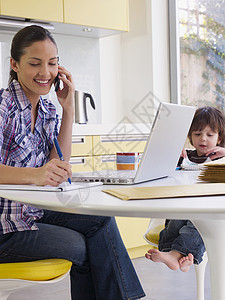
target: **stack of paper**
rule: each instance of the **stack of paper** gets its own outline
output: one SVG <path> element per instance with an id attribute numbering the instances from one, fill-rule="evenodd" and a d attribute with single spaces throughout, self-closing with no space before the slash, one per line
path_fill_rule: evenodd
<path id="1" fill-rule="evenodd" d="M 217 183 L 225 183 L 225 157 L 223 157 L 223 158 L 206 163 L 203 164 L 202 170 L 199 176 L 199 179 L 203 181 Z"/>

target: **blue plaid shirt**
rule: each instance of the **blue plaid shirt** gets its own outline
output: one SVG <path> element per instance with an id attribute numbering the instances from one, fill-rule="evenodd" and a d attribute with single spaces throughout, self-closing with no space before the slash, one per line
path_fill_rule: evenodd
<path id="1" fill-rule="evenodd" d="M 58 136 L 58 131 L 59 119 L 54 105 L 47 100 L 41 98 L 39 102 L 38 113 L 33 134 L 31 131 L 31 109 L 32 107 L 30 102 L 24 93 L 19 83 L 15 79 L 7 89 L 0 89 L 0 164 L 17 167 L 39 167 L 45 164 L 49 159 L 53 143 L 53 136 Z M 43 211 L 39 209 L 11 201 L 4 198 L 0 197 L 0 233 L 5 233 L 28 230 L 37 230 L 38 228 L 34 221 L 40 219 L 43 215 Z"/>

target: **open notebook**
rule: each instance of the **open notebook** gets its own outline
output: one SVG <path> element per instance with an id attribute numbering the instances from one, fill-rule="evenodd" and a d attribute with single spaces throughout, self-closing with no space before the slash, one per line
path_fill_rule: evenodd
<path id="1" fill-rule="evenodd" d="M 0 190 L 16 190 L 35 191 L 42 191 L 47 192 L 45 191 L 52 192 L 59 192 L 75 190 L 82 189 L 90 188 L 98 185 L 102 185 L 102 183 L 101 182 L 85 183 L 74 183 L 70 184 L 66 182 L 63 183 L 59 185 L 60 186 L 54 187 L 49 185 L 45 186 L 27 185 L 11 185 L 13 184 L 5 185 L 0 185 Z"/>

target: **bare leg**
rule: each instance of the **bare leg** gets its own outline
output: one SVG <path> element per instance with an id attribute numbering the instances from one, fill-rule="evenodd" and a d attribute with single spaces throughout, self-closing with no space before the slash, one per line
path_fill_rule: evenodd
<path id="1" fill-rule="evenodd" d="M 179 269 L 180 266 L 179 261 L 183 256 L 182 254 L 176 251 L 165 252 L 161 252 L 157 249 L 151 249 L 147 251 L 149 252 L 147 253 L 146 253 L 145 257 L 155 262 L 161 262 L 167 265 L 170 269 L 175 270 Z"/>
<path id="2" fill-rule="evenodd" d="M 182 257 L 179 261 L 180 269 L 182 272 L 186 272 L 189 271 L 190 267 L 193 263 L 194 262 L 194 258 L 192 254 L 190 253 L 189 252 L 188 256 L 186 256 Z"/>

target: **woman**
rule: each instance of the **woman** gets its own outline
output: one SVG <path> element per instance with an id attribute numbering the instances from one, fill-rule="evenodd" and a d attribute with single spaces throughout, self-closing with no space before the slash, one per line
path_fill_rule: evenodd
<path id="1" fill-rule="evenodd" d="M 71 147 L 72 129 L 74 114 L 74 85 L 71 74 L 62 66 L 58 66 L 58 55 L 55 41 L 49 32 L 40 26 L 30 26 L 21 30 L 14 36 L 11 47 L 11 69 L 8 89 L 1 89 L 0 97 L 0 184 L 25 184 L 48 185 L 56 186 L 65 181 L 72 175 L 69 163 Z M 43 210 L 16 203 L 1 197 L 0 216 L 0 262 L 15 262 L 54 258 L 63 258 L 73 262 L 70 274 L 71 280 L 71 297 L 78 300 L 107 299 L 138 299 L 145 296 L 120 236 L 114 218 L 106 217 L 70 214 Z M 54 106 L 51 102 L 40 97 L 49 93 L 51 87 L 55 82 L 57 74 L 63 85 L 56 93 L 63 112 L 59 131 L 59 119 Z M 53 145 L 54 136 L 58 139 L 65 161 L 60 161 Z"/>

